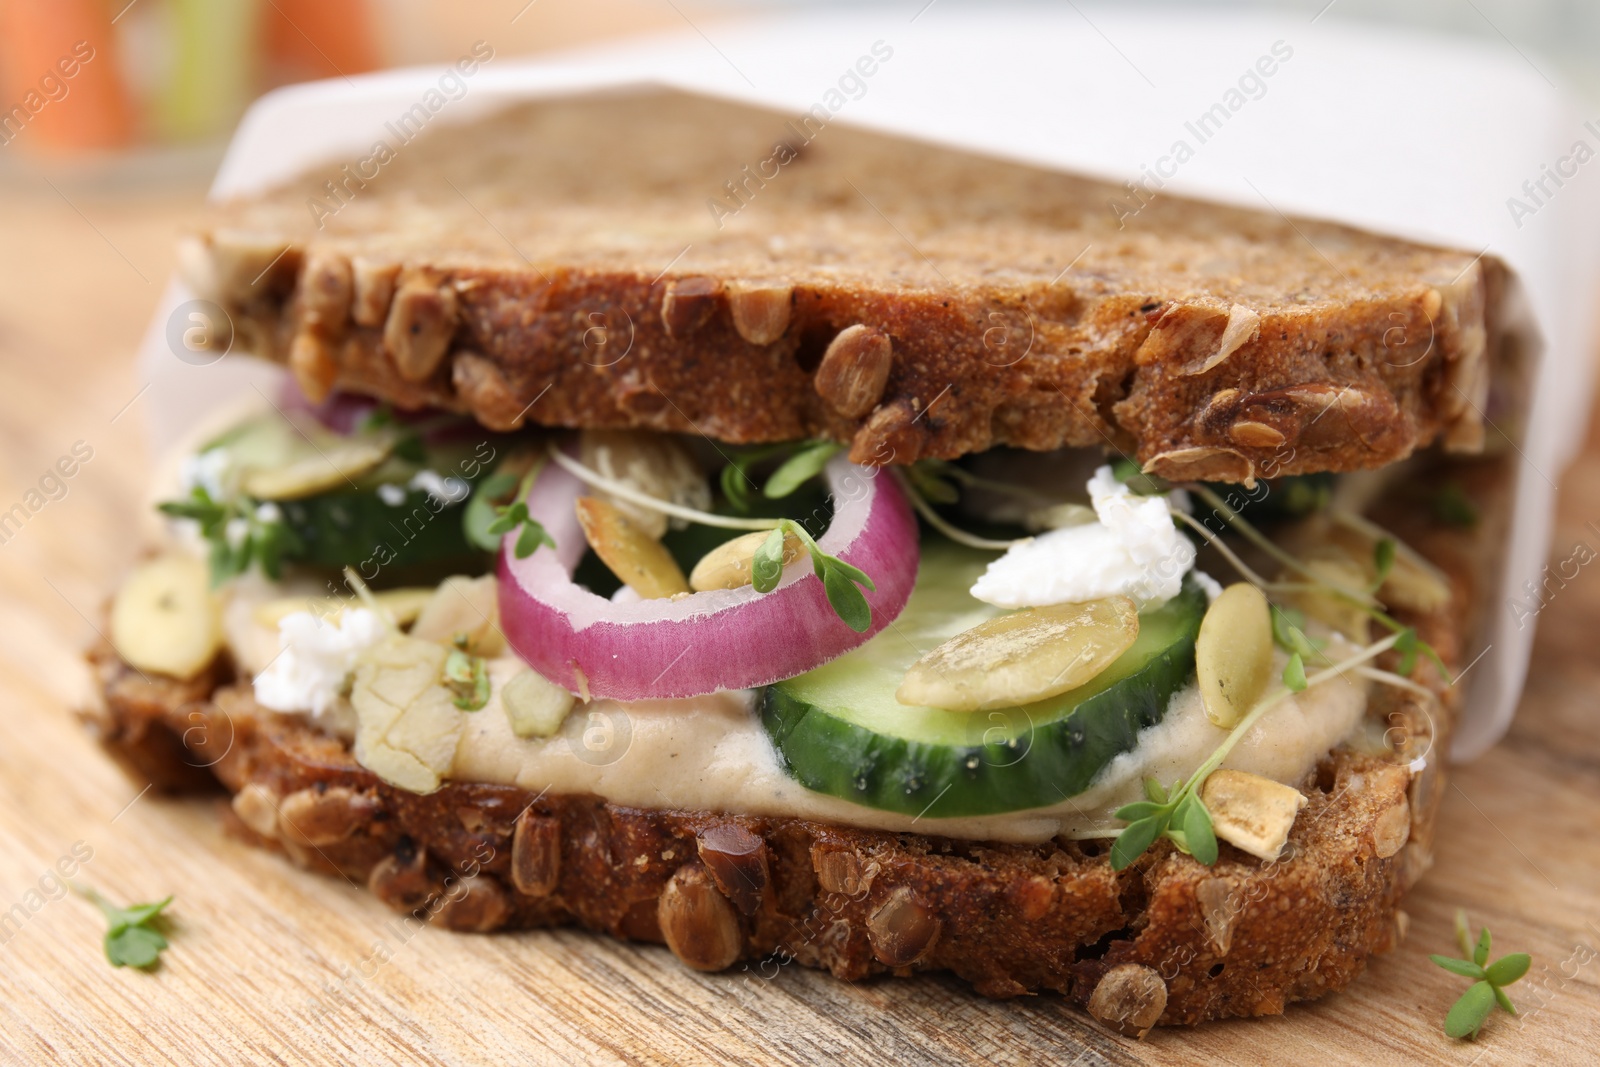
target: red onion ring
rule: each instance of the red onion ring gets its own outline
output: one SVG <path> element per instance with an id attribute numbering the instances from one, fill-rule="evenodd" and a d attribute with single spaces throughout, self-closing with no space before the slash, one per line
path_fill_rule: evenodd
<path id="1" fill-rule="evenodd" d="M 690 697 L 727 689 L 753 688 L 804 673 L 862 644 L 899 615 L 911 594 L 919 560 L 916 520 L 896 480 L 838 456 L 824 470 L 834 507 L 832 522 L 817 543 L 823 552 L 861 569 L 873 579 L 877 590 L 864 593 L 872 609 L 871 627 L 859 635 L 837 617 L 813 573 L 809 555 L 789 566 L 777 589 L 762 595 L 751 587 L 695 593 L 687 597 L 616 604 L 573 583 L 572 575 L 587 546 L 573 506 L 587 488 L 577 477 L 553 462 L 546 464 L 526 498 L 529 512 L 554 538 L 557 548 L 542 546 L 524 560 L 514 557 L 515 534 L 503 537 L 498 572 L 500 624 L 511 649 L 544 677 L 575 692 L 622 700 Z"/>

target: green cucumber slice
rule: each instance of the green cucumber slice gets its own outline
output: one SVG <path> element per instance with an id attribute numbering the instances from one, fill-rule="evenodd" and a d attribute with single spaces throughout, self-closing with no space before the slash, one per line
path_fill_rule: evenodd
<path id="1" fill-rule="evenodd" d="M 1192 679 L 1195 637 L 1207 603 L 1204 593 L 1190 581 L 1170 603 L 1142 615 L 1140 633 L 1134 644 L 1098 677 L 1074 690 L 1024 706 L 985 712 L 957 712 L 901 705 L 894 694 L 909 665 L 936 644 L 1002 611 L 973 599 L 967 591 L 991 556 L 948 544 L 925 544 L 917 585 L 904 612 L 890 627 L 856 650 L 806 674 L 766 687 L 761 696 L 762 721 L 790 774 L 807 788 L 882 810 L 933 818 L 985 815 L 1055 805 L 1086 789 L 1098 772 L 1119 753 L 1133 749 L 1140 730 L 1161 720 L 1172 696 Z"/>
<path id="2" fill-rule="evenodd" d="M 407 489 L 394 505 L 384 501 L 376 490 L 346 490 L 276 503 L 286 524 L 297 534 L 303 547 L 288 560 L 305 565 L 335 569 L 350 565 L 365 575 L 380 569 L 452 564 L 474 573 L 484 569 L 484 555 L 466 541 L 461 519 L 463 503 L 446 503 L 433 499 L 424 491 Z"/>
<path id="3" fill-rule="evenodd" d="M 285 562 L 336 570 L 350 565 L 375 585 L 412 582 L 432 574 L 482 573 L 488 560 L 469 540 L 462 524 L 471 486 L 485 474 L 484 462 L 496 455 L 486 441 L 474 446 L 469 438 L 426 445 L 394 425 L 376 425 L 345 435 L 337 434 L 305 416 L 272 411 L 248 418 L 205 445 L 200 454 L 221 454 L 223 500 L 241 499 L 247 507 L 266 502 L 276 509 L 284 526 L 295 535 L 280 557 Z M 412 481 L 423 470 L 463 483 L 467 489 L 454 499 L 437 499 Z"/>

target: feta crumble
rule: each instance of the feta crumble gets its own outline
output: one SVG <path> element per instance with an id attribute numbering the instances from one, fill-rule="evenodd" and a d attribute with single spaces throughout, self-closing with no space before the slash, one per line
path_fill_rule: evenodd
<path id="1" fill-rule="evenodd" d="M 1184 576 L 1195 564 L 1195 546 L 1176 529 L 1170 511 L 1183 507 L 1187 501 L 1159 496 L 1138 496 L 1115 479 L 1109 466 L 1100 466 L 1087 485 L 1098 521 L 1054 530 L 1016 545 L 990 564 L 971 589 L 971 596 L 998 607 L 1018 608 L 1087 601 L 1117 595 L 1131 597 L 1140 611 L 1155 609 L 1178 594 Z"/>
<path id="2" fill-rule="evenodd" d="M 311 712 L 314 719 L 324 716 L 344 695 L 358 655 L 388 633 L 388 626 L 369 608 L 351 608 L 333 617 L 320 617 L 307 611 L 292 612 L 279 620 L 279 653 L 253 681 L 255 699 L 264 706 L 281 712 Z"/>
<path id="3" fill-rule="evenodd" d="M 436 501 L 446 505 L 455 503 L 466 497 L 468 490 L 467 485 L 459 478 L 442 476 L 436 471 L 425 469 L 414 475 L 408 484 L 408 488 L 425 492 Z"/>

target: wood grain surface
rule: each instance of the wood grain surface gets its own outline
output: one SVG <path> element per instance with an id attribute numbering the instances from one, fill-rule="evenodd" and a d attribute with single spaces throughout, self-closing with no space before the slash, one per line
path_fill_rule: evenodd
<path id="1" fill-rule="evenodd" d="M 793 966 L 704 975 L 684 971 L 667 951 L 569 932 L 473 936 L 426 928 L 410 934 L 364 888 L 309 873 L 223 836 L 215 800 L 166 801 L 142 795 L 96 748 L 73 716 L 87 683 L 78 652 L 92 639 L 104 598 L 137 553 L 136 523 L 146 471 L 145 400 L 132 352 L 172 265 L 171 240 L 199 194 L 107 199 L 84 187 L 36 182 L 0 194 L 0 510 L 20 500 L 80 440 L 94 455 L 0 552 L 0 915 L 21 904 L 26 918 L 0 926 L 0 1061 L 22 1063 L 200 1064 L 219 1063 L 1049 1063 L 1084 1064 L 1314 1063 L 1563 1064 L 1595 1061 L 1600 1002 L 1600 569 L 1584 568 L 1542 611 L 1532 675 L 1515 729 L 1494 752 L 1457 772 L 1442 812 L 1437 863 L 1408 902 L 1410 938 L 1347 992 L 1274 1018 L 1154 1033 L 1143 1043 L 1108 1034 L 1052 996 L 1002 1002 L 978 1000 L 956 982 L 931 978 L 850 985 Z M 1452 952 L 1451 916 L 1458 905 L 1493 928 L 1497 951 L 1530 951 L 1534 968 L 1513 991 L 1523 1017 L 1495 1016 L 1477 1045 L 1446 1040 L 1439 1024 L 1464 982 L 1428 963 L 1427 952 Z M 172 947 L 153 975 L 109 967 L 101 953 L 102 917 L 75 895 L 61 896 L 50 873 L 74 849 L 93 852 L 75 876 L 124 903 L 174 893 Z M 1554 560 L 1600 540 L 1600 441 L 1595 440 L 1564 480 Z"/>

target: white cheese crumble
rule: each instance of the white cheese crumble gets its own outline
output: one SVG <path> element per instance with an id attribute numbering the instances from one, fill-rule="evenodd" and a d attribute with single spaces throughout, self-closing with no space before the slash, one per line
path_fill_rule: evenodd
<path id="1" fill-rule="evenodd" d="M 1014 546 L 991 564 L 970 590 L 973 597 L 998 607 L 1019 608 L 1088 601 L 1116 595 L 1131 597 L 1140 611 L 1154 609 L 1179 594 L 1183 577 L 1195 563 L 1195 548 L 1176 528 L 1170 512 L 1187 501 L 1160 496 L 1138 496 L 1115 479 L 1109 466 L 1100 466 L 1087 484 L 1097 521 L 1054 530 Z"/>
<path id="2" fill-rule="evenodd" d="M 285 615 L 279 622 L 279 653 L 253 680 L 255 699 L 264 706 L 282 712 L 303 712 L 309 709 L 315 719 L 324 716 L 344 694 L 358 654 L 375 643 L 387 633 L 387 626 L 374 611 L 364 608 L 351 608 L 329 619 L 302 610 Z"/>
<path id="3" fill-rule="evenodd" d="M 398 507 L 405 502 L 407 495 L 403 487 L 395 484 L 386 483 L 378 486 L 376 492 L 382 502 L 391 507 Z"/>
<path id="4" fill-rule="evenodd" d="M 436 501 L 445 504 L 451 504 L 459 501 L 465 497 L 468 491 L 467 484 L 458 478 L 441 476 L 438 472 L 425 469 L 414 475 L 408 484 L 408 488 L 425 492 Z"/>

